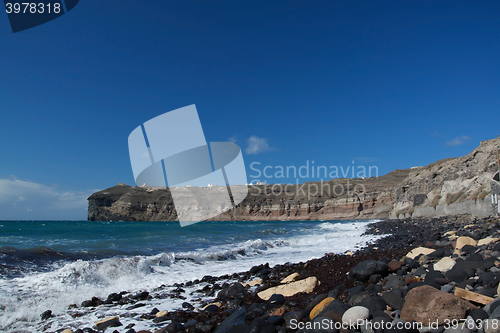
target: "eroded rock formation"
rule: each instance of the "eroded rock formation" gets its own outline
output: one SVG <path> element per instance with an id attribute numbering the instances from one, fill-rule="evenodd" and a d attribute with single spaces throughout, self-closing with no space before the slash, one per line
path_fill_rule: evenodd
<path id="1" fill-rule="evenodd" d="M 437 216 L 467 213 L 479 216 L 493 215 L 496 208 L 491 204 L 492 180 L 498 169 L 497 150 L 500 145 L 500 138 L 481 142 L 480 146 L 466 156 L 441 160 L 427 166 L 395 171 L 383 176 L 363 179 L 336 179 L 322 183 L 314 182 L 297 185 L 249 185 L 249 196 L 234 209 L 211 219 L 216 220 L 321 220 L 391 218 L 414 216 Z M 156 189 L 145 187 L 132 187 L 124 184 L 120 184 L 111 188 L 95 193 L 89 197 L 88 220 L 172 221 L 178 219 L 169 189 Z M 199 209 L 196 203 L 191 203 L 194 209 Z"/>
<path id="2" fill-rule="evenodd" d="M 494 175 L 498 170 L 497 150 L 500 145 L 500 138 L 481 142 L 479 147 L 475 149 L 467 155 L 459 158 L 451 158 L 438 161 L 422 168 L 416 168 L 410 172 L 407 178 L 396 188 L 394 208 L 389 215 L 394 218 L 405 216 L 433 216 L 452 215 L 466 213 L 481 216 L 491 215 L 493 212 L 490 195 L 492 191 L 491 184 Z"/>

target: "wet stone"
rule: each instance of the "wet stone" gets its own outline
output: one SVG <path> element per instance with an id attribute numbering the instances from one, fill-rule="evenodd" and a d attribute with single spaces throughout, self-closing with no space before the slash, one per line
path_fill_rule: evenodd
<path id="1" fill-rule="evenodd" d="M 349 278 L 355 280 L 363 282 L 367 281 L 371 275 L 376 274 L 386 275 L 388 271 L 388 265 L 381 261 L 371 260 L 367 260 L 358 264 L 349 271 Z"/>
<path id="2" fill-rule="evenodd" d="M 359 305 L 363 306 L 368 309 L 369 309 L 370 313 L 374 313 L 378 311 L 384 311 L 386 308 L 386 303 L 381 297 L 377 296 L 375 297 L 370 297 L 363 299 L 363 300 Z"/>
<path id="3" fill-rule="evenodd" d="M 439 285 L 445 285 L 451 282 L 449 279 L 445 278 L 435 278 L 435 282 Z"/>
<path id="4" fill-rule="evenodd" d="M 370 282 L 374 284 L 375 284 L 382 279 L 382 275 L 380 274 L 374 274 L 370 276 L 369 281 Z"/>
<path id="5" fill-rule="evenodd" d="M 287 328 L 288 328 L 292 327 L 290 326 L 292 322 L 296 322 L 301 321 L 304 317 L 302 311 L 291 311 L 293 312 L 288 312 L 283 316 Z"/>
<path id="6" fill-rule="evenodd" d="M 472 310 L 469 314 L 469 316 L 471 316 L 474 321 L 484 320 L 488 318 L 488 314 L 482 309 L 480 308 Z"/>
<path id="7" fill-rule="evenodd" d="M 150 293 L 145 291 L 140 293 L 139 293 L 131 297 L 134 299 L 141 300 L 146 300 L 148 298 L 149 294 Z"/>
<path id="8" fill-rule="evenodd" d="M 268 303 L 270 304 L 281 305 L 285 303 L 285 298 L 283 295 L 279 294 L 274 294 L 268 299 Z"/>
<path id="9" fill-rule="evenodd" d="M 382 294 L 382 299 L 392 308 L 397 310 L 401 310 L 404 304 L 404 300 L 401 296 L 396 293 L 392 292 L 386 292 Z"/>
<path id="10" fill-rule="evenodd" d="M 445 284 L 447 285 L 443 285 L 440 289 L 442 291 L 446 293 L 450 293 L 454 288 L 455 287 L 454 284 Z"/>
<path id="11" fill-rule="evenodd" d="M 209 305 L 203 310 L 210 313 L 217 313 L 219 311 L 219 307 L 217 305 L 213 304 Z"/>
<path id="12" fill-rule="evenodd" d="M 42 321 L 47 319 L 51 317 L 52 317 L 52 312 L 51 310 L 47 310 L 43 312 L 40 316 Z"/>
<path id="13" fill-rule="evenodd" d="M 273 315 L 268 318 L 267 321 L 274 325 L 282 325 L 285 321 L 283 317 L 279 315 Z"/>

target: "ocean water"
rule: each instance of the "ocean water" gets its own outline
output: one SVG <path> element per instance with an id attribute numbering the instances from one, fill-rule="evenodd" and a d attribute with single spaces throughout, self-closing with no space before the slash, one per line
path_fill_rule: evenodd
<path id="1" fill-rule="evenodd" d="M 320 257 L 327 253 L 341 253 L 361 247 L 374 240 L 377 236 L 362 236 L 369 221 L 281 221 L 249 222 L 201 222 L 181 229 L 178 222 L 100 222 L 78 221 L 0 221 L 0 332 L 27 332 L 54 331 L 61 328 L 74 328 L 92 327 L 96 320 L 106 316 L 123 315 L 126 310 L 118 307 L 101 307 L 92 313 L 79 309 L 68 311 L 69 304 L 78 304 L 94 296 L 105 299 L 112 292 L 167 291 L 175 288 L 173 284 L 200 279 L 206 275 L 216 276 L 249 270 L 254 265 L 268 263 L 272 266 L 289 262 L 294 263 Z M 151 301 L 148 306 L 140 309 L 141 314 L 155 307 L 161 310 L 178 309 L 183 301 L 166 298 Z M 42 323 L 39 314 L 48 309 L 53 311 L 54 317 Z M 144 321 L 133 329 L 151 329 L 150 322 Z M 185 288 L 188 302 L 192 297 L 188 293 L 203 286 L 198 285 L 192 290 Z M 130 317 L 121 319 L 123 324 L 135 321 Z"/>

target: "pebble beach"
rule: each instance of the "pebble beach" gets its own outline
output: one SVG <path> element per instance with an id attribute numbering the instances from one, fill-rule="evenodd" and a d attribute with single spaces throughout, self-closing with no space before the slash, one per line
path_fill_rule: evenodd
<path id="1" fill-rule="evenodd" d="M 94 314 L 96 319 L 93 327 L 69 327 L 51 331 L 51 323 L 58 318 L 48 309 L 40 315 L 40 330 L 46 332 L 68 333 L 95 332 L 129 333 L 196 332 L 360 332 L 364 333 L 397 332 L 459 332 L 463 333 L 476 332 L 494 333 L 500 330 L 500 299 L 498 295 L 500 276 L 500 221 L 499 217 L 481 218 L 461 215 L 451 217 L 386 220 L 369 224 L 364 234 L 384 236 L 358 250 L 337 254 L 326 252 L 323 257 L 302 262 L 271 266 L 265 263 L 253 267 L 248 271 L 220 276 L 202 276 L 192 281 L 176 284 L 174 290 L 164 291 L 162 287 L 137 293 L 118 290 L 104 299 L 89 295 L 88 300 L 70 306 L 66 312 L 78 321 L 78 317 Z M 154 306 L 158 299 L 174 301 L 181 305 L 177 309 L 168 311 Z"/>

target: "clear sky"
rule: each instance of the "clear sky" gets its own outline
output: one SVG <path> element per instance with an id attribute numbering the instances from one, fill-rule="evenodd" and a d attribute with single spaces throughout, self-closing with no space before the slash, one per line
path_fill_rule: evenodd
<path id="1" fill-rule="evenodd" d="M 195 103 L 208 141 L 234 141 L 243 148 L 249 181 L 257 179 L 250 165 L 255 161 L 254 168 L 314 164 L 328 166 L 377 166 L 380 176 L 393 170 L 428 164 L 442 158 L 463 156 L 478 146 L 480 141 L 500 136 L 500 2 L 493 1 L 109 1 L 83 0 L 66 15 L 33 29 L 12 34 L 6 14 L 0 14 L 0 219 L 86 219 L 86 198 L 93 192 L 121 183 L 134 184 L 127 143 L 129 133 L 140 124 L 162 113 Z M 295 179 L 262 179 L 268 182 L 295 182 Z"/>

